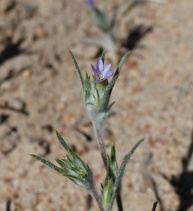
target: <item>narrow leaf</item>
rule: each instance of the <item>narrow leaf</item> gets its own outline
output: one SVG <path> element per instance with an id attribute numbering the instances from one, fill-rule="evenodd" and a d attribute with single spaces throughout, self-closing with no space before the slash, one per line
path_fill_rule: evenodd
<path id="1" fill-rule="evenodd" d="M 32 157 L 46 165 L 60 173 L 63 174 L 63 171 L 61 170 L 62 169 L 56 166 L 50 162 L 38 156 L 31 154 Z"/>
<path id="2" fill-rule="evenodd" d="M 90 94 L 91 86 L 90 77 L 86 72 L 86 75 L 84 83 L 85 96 L 86 98 L 87 100 L 87 98 Z"/>
<path id="3" fill-rule="evenodd" d="M 112 162 L 116 162 L 116 151 L 114 143 L 111 148 L 111 160 Z"/>
<path id="4" fill-rule="evenodd" d="M 103 99 L 103 104 L 106 105 L 109 100 L 111 92 L 115 83 L 117 78 L 118 78 L 118 75 L 114 77 L 111 81 L 106 87 L 105 93 Z"/>
<path id="5" fill-rule="evenodd" d="M 65 162 L 61 161 L 63 160 L 56 159 L 56 161 L 62 168 L 66 170 L 67 166 L 66 167 Z"/>
<path id="6" fill-rule="evenodd" d="M 72 52 L 70 51 L 69 50 L 70 55 L 75 67 L 77 73 L 81 82 L 82 88 L 84 88 L 84 86 L 82 74 L 78 65 L 78 63 L 77 63 L 75 58 Z"/>
<path id="7" fill-rule="evenodd" d="M 95 9 L 89 10 L 88 14 L 90 19 L 101 31 L 106 32 L 109 30 L 109 22 L 107 18 L 105 13 L 100 10 L 96 8 Z"/>
<path id="8" fill-rule="evenodd" d="M 114 198 L 119 190 L 120 186 L 121 188 L 122 176 L 123 176 L 126 165 L 128 162 L 131 156 L 135 151 L 138 146 L 142 143 L 144 139 L 140 139 L 142 140 L 139 140 L 128 154 L 126 154 L 126 156 L 124 158 L 119 170 L 118 174 L 117 174 L 115 182 L 113 191 L 112 196 L 111 205 L 113 205 L 113 202 Z"/>
<path id="9" fill-rule="evenodd" d="M 115 145 L 112 145 L 111 149 L 110 158 L 108 155 L 108 171 L 110 178 L 111 178 L 115 179 L 118 172 L 118 167 L 116 159 L 116 152 Z"/>
<path id="10" fill-rule="evenodd" d="M 118 79 L 119 74 L 123 65 L 127 59 L 129 55 L 130 52 L 129 52 L 125 54 L 122 58 L 118 65 L 118 67 L 111 81 L 107 86 L 106 88 L 105 95 L 106 95 L 105 98 L 110 95 L 115 84 L 117 79 Z"/>
<path id="11" fill-rule="evenodd" d="M 71 155 L 73 154 L 73 152 L 66 143 L 59 133 L 56 131 L 56 136 L 57 134 L 58 139 L 63 147 L 65 148 L 67 152 Z"/>
<path id="12" fill-rule="evenodd" d="M 88 102 L 87 101 L 86 105 L 90 105 L 93 106 L 95 104 Z"/>
<path id="13" fill-rule="evenodd" d="M 78 177 L 70 175 L 66 175 L 70 180 L 83 189 L 85 189 L 86 191 L 85 183 L 86 182 Z"/>
<path id="14" fill-rule="evenodd" d="M 97 103 L 99 106 L 100 102 L 100 97 L 98 89 L 97 88 L 95 83 L 94 86 L 97 96 Z"/>
<path id="15" fill-rule="evenodd" d="M 118 74 L 119 74 L 123 65 L 126 61 L 127 60 L 130 53 L 131 52 L 127 52 L 121 59 L 120 63 L 119 61 L 118 67 L 113 77 L 113 78 Z"/>
<path id="16" fill-rule="evenodd" d="M 92 92 L 91 94 L 93 97 L 96 102 L 97 100 L 94 94 Z M 94 105 L 91 103 L 90 103 L 90 104 Z"/>
<path id="17" fill-rule="evenodd" d="M 104 65 L 105 57 L 105 53 L 106 53 L 104 49 L 101 55 L 101 59 L 102 59 Z"/>
<path id="18" fill-rule="evenodd" d="M 126 165 L 128 162 L 130 158 L 137 148 L 143 141 L 145 139 L 140 139 L 142 140 L 139 140 L 128 154 L 126 154 L 120 167 L 119 172 L 119 178 L 120 176 L 119 180 L 121 181 L 123 175 L 125 170 Z"/>
<path id="19" fill-rule="evenodd" d="M 111 103 L 108 108 L 108 111 L 110 111 L 110 110 L 115 103 L 115 101 Z"/>
<path id="20" fill-rule="evenodd" d="M 113 17 L 111 21 L 110 28 L 112 29 L 114 26 L 115 25 L 118 13 L 118 7 L 117 5 L 114 9 Z"/>

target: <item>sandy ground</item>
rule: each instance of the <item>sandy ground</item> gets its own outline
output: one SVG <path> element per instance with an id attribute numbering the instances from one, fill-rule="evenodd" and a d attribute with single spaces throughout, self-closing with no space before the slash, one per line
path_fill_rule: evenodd
<path id="1" fill-rule="evenodd" d="M 33 0 L 0 0 L 0 7 L 0 174 L 0 210 L 5 210 L 5 200 L 10 197 L 12 201 L 12 210 L 23 211 L 69 211 L 98 210 L 96 204 L 90 200 L 86 194 L 67 179 L 32 159 L 29 154 L 36 154 L 52 161 L 56 158 L 62 158 L 65 153 L 56 138 L 55 130 L 59 131 L 64 138 L 83 160 L 89 164 L 94 173 L 99 190 L 104 178 L 105 170 L 96 143 L 92 128 L 83 107 L 80 84 L 67 49 L 73 50 L 82 71 L 91 73 L 90 64 L 95 64 L 97 48 L 82 43 L 81 39 L 87 36 L 95 37 L 100 35 L 96 29 L 89 21 L 84 3 L 80 0 Z M 108 152 L 111 144 L 115 143 L 117 150 L 119 164 L 125 153 L 141 138 L 145 138 L 145 142 L 141 145 L 131 160 L 126 170 L 123 183 L 123 198 L 125 210 L 131 210 L 150 211 L 157 194 L 160 204 L 157 210 L 168 211 L 180 211 L 193 210 L 193 164 L 191 157 L 193 146 L 193 59 L 193 23 L 192 19 L 193 5 L 193 0 L 169 0 L 162 4 L 151 3 L 137 6 L 128 14 L 119 20 L 120 28 L 123 37 L 130 33 L 145 28 L 151 28 L 135 45 L 127 62 L 124 66 L 121 74 L 113 92 L 112 99 L 116 101 L 106 125 L 105 139 Z M 111 15 L 113 6 L 120 1 L 107 1 L 97 0 L 99 7 Z M 113 60 L 113 69 L 116 69 L 116 62 Z M 123 2 L 122 9 L 126 7 L 127 2 Z"/>

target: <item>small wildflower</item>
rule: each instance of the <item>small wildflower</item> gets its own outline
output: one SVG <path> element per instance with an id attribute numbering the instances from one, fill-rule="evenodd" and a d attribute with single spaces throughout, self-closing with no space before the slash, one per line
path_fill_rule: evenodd
<path id="1" fill-rule="evenodd" d="M 86 0 L 86 2 L 87 6 L 91 9 L 93 9 L 95 6 L 94 0 Z"/>
<path id="2" fill-rule="evenodd" d="M 107 65 L 107 66 L 105 69 L 104 66 L 103 62 L 101 58 L 100 57 L 97 61 L 96 65 L 96 69 L 91 63 L 91 67 L 94 73 L 95 79 L 96 79 L 96 83 L 99 83 L 105 80 L 106 80 L 112 76 L 115 73 L 110 71 L 112 66 L 111 64 Z"/>

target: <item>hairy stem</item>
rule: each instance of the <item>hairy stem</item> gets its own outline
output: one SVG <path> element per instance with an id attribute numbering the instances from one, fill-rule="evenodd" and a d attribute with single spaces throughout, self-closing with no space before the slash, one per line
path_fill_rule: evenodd
<path id="1" fill-rule="evenodd" d="M 94 121 L 92 122 L 95 133 L 97 140 L 98 144 L 101 154 L 106 170 L 108 171 L 107 159 L 107 155 L 104 143 L 103 130 L 103 124 L 99 124 Z M 116 196 L 117 205 L 118 209 L 118 211 L 123 211 L 123 208 L 122 201 L 120 187 L 119 190 Z"/>
<path id="2" fill-rule="evenodd" d="M 101 154 L 106 170 L 107 168 L 107 156 L 105 147 L 104 143 L 103 132 L 103 127 L 94 121 L 92 122 L 95 133 L 97 140 L 98 144 Z"/>
<path id="3" fill-rule="evenodd" d="M 97 203 L 99 208 L 100 208 L 101 211 L 104 211 L 104 209 L 99 196 L 97 191 L 96 188 L 92 188 L 94 189 L 91 191 L 91 196 L 95 199 Z"/>

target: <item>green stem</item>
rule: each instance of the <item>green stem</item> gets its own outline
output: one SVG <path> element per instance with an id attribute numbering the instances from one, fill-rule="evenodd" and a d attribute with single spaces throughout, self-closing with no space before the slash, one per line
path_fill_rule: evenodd
<path id="1" fill-rule="evenodd" d="M 92 188 L 94 189 L 91 191 L 91 195 L 94 199 L 95 198 L 96 201 L 101 211 L 104 211 L 104 209 L 99 196 L 97 190 L 96 192 L 96 188 Z"/>
<path id="2" fill-rule="evenodd" d="M 6 211 L 10 211 L 11 209 L 11 200 L 8 198 L 6 201 Z"/>
<path id="3" fill-rule="evenodd" d="M 101 154 L 106 170 L 107 168 L 107 156 L 105 147 L 104 143 L 103 134 L 103 127 L 94 121 L 92 122 L 93 124 L 93 126 L 97 140 L 100 152 L 101 152 Z"/>
<path id="4" fill-rule="evenodd" d="M 92 122 L 95 133 L 97 140 L 98 144 L 101 154 L 106 170 L 108 171 L 107 156 L 107 155 L 104 143 L 103 132 L 103 124 L 96 123 L 94 120 L 93 122 Z M 119 190 L 116 196 L 117 205 L 118 209 L 118 211 L 123 211 L 123 208 L 121 195 L 120 188 L 119 189 Z"/>
<path id="5" fill-rule="evenodd" d="M 122 203 L 121 192 L 119 191 L 116 196 L 116 200 L 118 209 L 119 211 L 123 211 L 123 207 Z"/>

